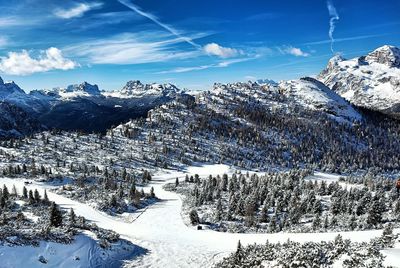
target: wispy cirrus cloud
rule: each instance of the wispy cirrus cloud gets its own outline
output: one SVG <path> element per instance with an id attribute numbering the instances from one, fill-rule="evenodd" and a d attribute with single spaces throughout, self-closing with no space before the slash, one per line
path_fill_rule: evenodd
<path id="1" fill-rule="evenodd" d="M 7 28 L 20 26 L 33 25 L 38 23 L 38 21 L 34 19 L 30 18 L 25 18 L 14 16 L 10 16 L 6 17 L 0 17 L 0 28 Z"/>
<path id="2" fill-rule="evenodd" d="M 52 70 L 67 70 L 75 68 L 80 65 L 71 60 L 64 57 L 60 49 L 53 47 L 41 52 L 38 58 L 33 58 L 27 50 L 23 50 L 20 52 L 9 52 L 7 57 L 0 57 L 0 72 L 11 75 L 29 75 L 34 73 L 45 72 Z"/>
<path id="3" fill-rule="evenodd" d="M 378 37 L 387 35 L 389 34 L 375 34 L 371 35 L 363 35 L 348 37 L 343 38 L 339 38 L 335 39 L 335 42 L 343 42 L 347 41 L 360 40 L 365 39 Z M 327 40 L 323 40 L 311 42 L 303 43 L 303 45 L 314 45 L 327 44 L 331 43 L 331 39 L 325 39 Z"/>
<path id="4" fill-rule="evenodd" d="M 71 54 L 85 59 L 91 64 L 138 64 L 159 62 L 163 62 L 171 60 L 186 59 L 198 57 L 204 54 L 201 50 L 183 50 L 176 46 L 186 41 L 169 33 L 156 31 L 156 32 L 146 31 L 148 32 L 126 33 L 117 35 L 102 39 L 98 39 L 81 43 L 65 48 Z M 191 40 L 203 37 L 208 33 L 198 33 L 190 35 Z"/>
<path id="5" fill-rule="evenodd" d="M 169 70 L 158 72 L 157 74 L 179 73 L 180 73 L 203 70 L 213 68 L 224 68 L 236 63 L 244 62 L 256 59 L 256 57 L 251 57 L 253 58 L 241 58 L 229 60 L 227 60 L 212 64 L 195 66 L 185 67 L 179 67 Z"/>
<path id="6" fill-rule="evenodd" d="M 247 21 L 258 21 L 265 20 L 276 19 L 282 16 L 280 13 L 268 12 L 263 12 L 265 13 L 261 13 L 255 14 L 245 18 L 244 20 Z"/>
<path id="7" fill-rule="evenodd" d="M 92 3 L 79 3 L 68 9 L 60 8 L 54 10 L 53 14 L 58 17 L 64 19 L 69 19 L 82 16 L 87 12 L 93 9 L 95 9 L 99 8 L 103 6 L 103 3 L 98 2 L 94 2 Z"/>
<path id="8" fill-rule="evenodd" d="M 140 7 L 135 4 L 130 0 L 118 0 L 119 2 L 138 14 L 150 20 L 164 29 L 179 38 L 180 38 L 191 45 L 198 49 L 201 49 L 201 46 L 195 42 L 194 41 L 194 40 L 189 37 L 183 35 L 183 34 L 173 27 L 164 23 L 156 16 L 148 12 L 143 11 Z"/>
<path id="9" fill-rule="evenodd" d="M 114 12 L 108 12 L 92 14 L 92 15 L 87 17 L 84 24 L 80 23 L 78 27 L 82 30 L 94 29 L 105 26 L 119 24 L 124 23 L 142 21 L 143 17 L 138 15 L 134 16 L 131 11 L 118 11 Z"/>

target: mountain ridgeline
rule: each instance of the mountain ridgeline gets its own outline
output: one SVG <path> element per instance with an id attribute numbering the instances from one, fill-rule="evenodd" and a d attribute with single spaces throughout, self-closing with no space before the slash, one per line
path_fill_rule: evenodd
<path id="1" fill-rule="evenodd" d="M 3 111 L 0 116 L 0 137 L 15 137 L 22 136 L 45 129 L 75 130 L 79 131 L 104 133 L 109 129 L 133 119 L 146 118 L 149 111 L 156 109 L 154 115 L 159 107 L 171 103 L 177 107 L 179 103 L 187 105 L 201 103 L 195 109 L 204 109 L 197 114 L 210 113 L 207 125 L 219 124 L 218 120 L 230 122 L 227 126 L 232 128 L 231 136 L 237 131 L 236 126 L 244 121 L 250 132 L 254 134 L 263 129 L 257 122 L 261 120 L 271 120 L 271 116 L 287 121 L 291 118 L 306 118 L 311 122 L 318 122 L 322 118 L 330 123 L 351 126 L 368 123 L 377 116 L 365 116 L 378 113 L 386 120 L 400 117 L 400 49 L 392 46 L 383 46 L 364 56 L 348 60 L 338 55 L 332 58 L 325 69 L 315 78 L 306 77 L 296 80 L 276 82 L 269 80 L 260 80 L 256 82 L 225 84 L 215 84 L 213 89 L 193 96 L 171 84 L 143 84 L 139 81 L 129 81 L 120 91 L 100 91 L 98 86 L 86 83 L 48 90 L 35 90 L 27 93 L 13 82 L 4 82 L 0 77 L 0 109 Z M 211 105 L 219 108 L 208 111 Z M 206 104 L 199 102 L 200 99 L 207 100 Z M 240 121 L 234 118 L 239 113 Z M 259 139 L 268 139 L 260 136 Z"/>
<path id="2" fill-rule="evenodd" d="M 108 92 L 100 91 L 97 85 L 92 85 L 86 82 L 78 85 L 72 85 L 65 88 L 56 88 L 49 90 L 34 90 L 28 94 L 13 82 L 4 82 L 0 77 L 0 101 L 5 105 L 12 106 L 15 110 L 19 109 L 18 120 L 12 120 L 13 114 L 2 113 L 0 126 L 3 131 L 1 136 L 5 137 L 14 136 L 21 136 L 44 129 L 76 130 L 86 132 L 104 132 L 113 126 L 132 119 L 147 116 L 147 112 L 157 106 L 175 99 L 193 98 L 190 95 L 170 84 L 152 84 L 144 85 L 138 81 L 129 81 L 121 91 Z M 14 126 L 8 121 L 15 121 Z"/>

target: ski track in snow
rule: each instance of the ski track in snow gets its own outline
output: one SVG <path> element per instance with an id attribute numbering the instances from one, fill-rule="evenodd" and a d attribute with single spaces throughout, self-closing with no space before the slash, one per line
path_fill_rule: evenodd
<path id="1" fill-rule="evenodd" d="M 236 249 L 238 239 L 244 245 L 254 243 L 265 243 L 267 239 L 271 242 L 283 242 L 288 239 L 299 242 L 310 241 L 320 241 L 333 240 L 339 233 L 345 238 L 360 242 L 369 240 L 374 237 L 380 236 L 382 231 L 378 230 L 350 232 L 312 233 L 292 233 L 258 234 L 225 233 L 208 230 L 197 230 L 193 227 L 186 226 L 181 217 L 182 200 L 176 193 L 163 190 L 162 186 L 168 182 L 174 182 L 177 176 L 182 180 L 186 174 L 198 174 L 202 177 L 210 175 L 215 175 L 232 172 L 227 165 L 207 165 L 200 167 L 191 167 L 185 172 L 173 171 L 155 174 L 151 183 L 145 188 L 154 187 L 155 194 L 162 200 L 150 206 L 131 222 L 125 222 L 101 212 L 87 205 L 48 191 L 48 196 L 50 200 L 54 201 L 63 208 L 73 208 L 76 214 L 84 217 L 96 223 L 99 227 L 116 231 L 124 238 L 147 250 L 147 253 L 124 263 L 128 267 L 160 267 L 164 268 L 171 267 L 209 267 Z M 9 188 L 14 184 L 20 192 L 24 184 L 24 180 L 20 179 L 0 178 L 0 184 L 6 184 Z M 398 265 L 400 257 L 392 256 L 400 249 L 391 249 L 386 251 L 392 265 Z M 28 190 L 37 188 L 42 195 L 44 189 L 54 187 L 50 185 L 35 183 L 26 186 Z"/>

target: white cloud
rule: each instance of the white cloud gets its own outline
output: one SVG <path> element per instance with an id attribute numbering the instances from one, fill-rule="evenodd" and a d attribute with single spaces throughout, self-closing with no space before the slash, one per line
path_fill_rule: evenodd
<path id="1" fill-rule="evenodd" d="M 291 46 L 286 46 L 279 49 L 282 54 L 288 54 L 293 55 L 297 57 L 306 57 L 310 56 L 310 54 L 301 50 L 302 49 L 298 48 Z"/>
<path id="2" fill-rule="evenodd" d="M 203 70 L 213 68 L 222 68 L 227 67 L 233 64 L 247 61 L 256 59 L 258 57 L 253 57 L 251 58 L 243 58 L 228 60 L 222 61 L 218 63 L 213 64 L 196 66 L 186 67 L 180 67 L 170 70 L 160 72 L 157 74 L 176 73 L 182 73 L 186 72 Z"/>
<path id="3" fill-rule="evenodd" d="M 203 55 L 202 51 L 196 50 L 183 51 L 173 46 L 186 41 L 172 34 L 158 31 L 153 32 L 126 33 L 103 39 L 99 39 L 94 41 L 85 42 L 66 48 L 68 52 L 79 57 L 83 57 L 93 64 L 137 64 L 157 62 L 164 62 L 170 60 L 185 59 L 197 57 Z M 189 37 L 192 39 L 201 38 L 208 34 L 200 33 Z"/>
<path id="4" fill-rule="evenodd" d="M 66 70 L 73 69 L 79 65 L 72 61 L 63 57 L 61 50 L 60 49 L 53 47 L 41 52 L 41 55 L 37 58 L 32 58 L 29 52 L 23 49 L 21 52 L 9 52 L 7 57 L 0 58 L 0 72 L 5 73 L 11 75 L 29 75 L 34 73 L 50 71 L 51 70 Z"/>
<path id="5" fill-rule="evenodd" d="M 212 55 L 217 56 L 223 58 L 227 58 L 234 57 L 238 55 L 242 54 L 241 51 L 238 50 L 233 48 L 224 47 L 219 45 L 215 43 L 209 43 L 203 47 L 205 53 L 209 55 Z"/>
<path id="6" fill-rule="evenodd" d="M 104 3 L 93 2 L 95 3 L 80 3 L 69 9 L 56 9 L 53 14 L 60 18 L 67 19 L 73 18 L 75 17 L 79 17 L 83 16 L 83 14 L 91 10 L 96 8 L 100 8 L 103 4 Z"/>

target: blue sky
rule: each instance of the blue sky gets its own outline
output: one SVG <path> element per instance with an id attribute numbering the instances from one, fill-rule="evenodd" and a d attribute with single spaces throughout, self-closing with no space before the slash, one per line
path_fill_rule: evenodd
<path id="1" fill-rule="evenodd" d="M 177 0 L 76 0 L 72 1 L 28 0 L 0 0 L 0 74 L 4 80 L 14 80 L 25 90 L 56 87 L 86 81 L 97 84 L 104 90 L 120 89 L 128 80 L 141 80 L 145 82 L 168 82 L 191 89 L 209 89 L 214 82 L 231 82 L 267 78 L 277 80 L 290 79 L 317 74 L 335 53 L 341 53 L 346 57 L 358 56 L 385 44 L 400 46 L 400 0 L 375 1 L 347 0 L 268 1 L 264 0 L 205 0 L 199 1 Z M 330 36 L 334 39 L 332 52 Z"/>

